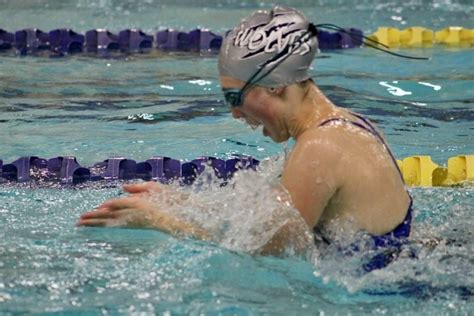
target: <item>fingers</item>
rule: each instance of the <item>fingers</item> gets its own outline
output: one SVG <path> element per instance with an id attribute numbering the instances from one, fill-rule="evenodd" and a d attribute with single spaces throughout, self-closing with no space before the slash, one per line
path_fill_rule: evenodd
<path id="1" fill-rule="evenodd" d="M 105 202 L 94 210 L 81 215 L 79 221 L 77 222 L 77 226 L 95 226 L 99 227 L 106 226 L 119 226 L 124 227 L 132 225 L 140 227 L 145 226 L 147 218 L 143 216 L 151 209 L 154 210 L 156 207 L 147 197 L 141 194 L 134 194 L 127 197 L 114 199 Z M 135 192 L 139 192 L 140 190 L 151 186 L 156 187 L 154 183 L 150 184 L 132 185 L 131 191 Z"/>
<path id="2" fill-rule="evenodd" d="M 107 226 L 108 220 L 102 219 L 81 219 L 77 222 L 76 226 L 81 226 L 98 227 L 102 227 Z"/>
<path id="3" fill-rule="evenodd" d="M 99 209 L 85 213 L 80 216 L 80 220 L 87 219 L 99 219 L 112 218 L 116 218 L 116 212 L 112 212 L 107 210 Z"/>
<path id="4" fill-rule="evenodd" d="M 148 183 L 137 183 L 135 184 L 126 184 L 123 186 L 123 190 L 129 193 L 133 194 L 140 193 L 148 191 Z"/>
<path id="5" fill-rule="evenodd" d="M 99 209 L 81 215 L 80 219 L 76 224 L 76 226 L 81 226 L 102 227 L 106 226 L 125 227 L 129 226 L 129 221 L 132 217 L 129 209 L 123 209 L 119 211 L 111 211 Z"/>
<path id="6" fill-rule="evenodd" d="M 136 212 L 138 211 L 134 209 L 121 209 L 123 210 L 116 211 L 110 212 L 112 211 L 97 210 L 86 213 L 82 215 L 76 225 L 77 226 L 100 227 L 119 227 L 142 228 L 146 228 L 150 227 L 149 219 L 141 214 Z"/>
<path id="7" fill-rule="evenodd" d="M 99 209 L 94 211 L 88 212 L 82 215 L 76 225 L 79 226 L 90 226 L 101 227 L 106 225 L 108 219 L 113 218 L 114 214 L 114 213 L 107 210 L 103 210 Z"/>
<path id="8" fill-rule="evenodd" d="M 135 208 L 137 204 L 139 201 L 138 199 L 133 197 L 120 198 L 118 199 L 113 199 L 105 202 L 96 209 L 99 210 L 115 211 L 127 208 Z"/>
<path id="9" fill-rule="evenodd" d="M 123 215 L 121 210 L 125 210 L 136 205 L 136 200 L 129 198 L 122 198 L 108 201 L 104 203 L 96 209 L 92 211 L 85 213 L 81 215 L 79 220 L 76 225 L 79 226 L 91 226 L 100 227 L 107 226 L 112 221 L 114 221 L 119 218 Z"/>
<path id="10" fill-rule="evenodd" d="M 160 185 L 158 183 L 151 181 L 143 183 L 127 184 L 123 186 L 124 191 L 129 192 L 127 193 L 135 194 L 142 193 L 150 191 L 161 191 Z"/>

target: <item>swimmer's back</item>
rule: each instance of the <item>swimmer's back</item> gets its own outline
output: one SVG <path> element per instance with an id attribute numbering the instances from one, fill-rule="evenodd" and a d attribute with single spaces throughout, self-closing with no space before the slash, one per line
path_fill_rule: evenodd
<path id="1" fill-rule="evenodd" d="M 386 147 L 371 131 L 364 127 L 364 123 L 354 125 L 353 121 L 359 123 L 358 118 L 347 116 L 340 119 L 331 119 L 331 122 L 317 125 L 309 129 L 298 139 L 296 146 L 313 146 L 308 144 L 320 143 L 322 146 L 314 146 L 314 152 L 308 157 L 317 160 L 318 155 L 329 155 L 334 160 L 332 166 L 334 170 L 330 170 L 335 177 L 338 184 L 319 219 L 319 225 L 323 225 L 333 219 L 346 219 L 354 222 L 359 229 L 363 229 L 373 235 L 381 235 L 391 231 L 405 219 L 410 201 L 397 166 Z M 316 166 L 315 170 L 309 170 L 315 173 L 315 181 L 318 181 L 318 171 Z M 307 161 L 308 165 L 311 165 L 311 161 Z"/>

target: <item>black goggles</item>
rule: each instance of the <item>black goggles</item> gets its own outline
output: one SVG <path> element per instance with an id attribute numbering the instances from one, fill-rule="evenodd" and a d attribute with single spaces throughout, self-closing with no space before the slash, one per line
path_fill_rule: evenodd
<path id="1" fill-rule="evenodd" d="M 244 94 L 245 92 L 243 88 L 241 89 L 233 88 L 229 88 L 227 89 L 223 89 L 224 96 L 226 104 L 230 107 L 232 108 L 234 107 L 238 107 L 242 106 L 244 99 Z"/>

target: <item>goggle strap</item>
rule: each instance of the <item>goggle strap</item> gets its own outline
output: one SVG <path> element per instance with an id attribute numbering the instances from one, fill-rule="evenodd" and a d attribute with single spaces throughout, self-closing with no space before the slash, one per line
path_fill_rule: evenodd
<path id="1" fill-rule="evenodd" d="M 309 34 L 314 35 L 318 33 L 313 30 L 311 23 L 309 28 L 308 26 L 308 31 L 302 35 L 291 45 L 285 47 L 281 52 L 269 59 L 265 61 L 246 83 L 242 89 L 242 92 L 251 85 L 260 81 L 267 76 L 284 61 L 292 55 L 287 52 L 299 48 L 302 44 L 312 37 L 308 37 L 305 41 L 305 37 Z M 269 64 L 276 60 L 278 60 L 271 68 L 267 69 L 267 71 L 259 77 L 257 77 L 265 68 Z"/>
<path id="2" fill-rule="evenodd" d="M 334 24 L 326 23 L 322 24 L 318 24 L 313 26 L 315 28 L 322 28 L 331 30 L 335 30 L 346 34 L 365 45 L 372 48 L 386 53 L 392 55 L 408 59 L 423 60 L 428 60 L 431 58 L 425 57 L 420 57 L 401 54 L 390 51 L 388 46 L 378 41 L 357 33 L 345 30 L 345 29 Z M 382 46 L 383 48 L 376 46 L 378 45 Z"/>

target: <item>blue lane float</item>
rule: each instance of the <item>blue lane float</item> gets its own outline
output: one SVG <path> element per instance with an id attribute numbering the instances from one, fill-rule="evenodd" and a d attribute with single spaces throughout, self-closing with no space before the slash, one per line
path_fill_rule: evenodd
<path id="1" fill-rule="evenodd" d="M 106 29 L 98 29 L 88 30 L 84 35 L 67 28 L 57 29 L 47 32 L 34 28 L 28 28 L 11 33 L 0 28 L 0 51 L 7 52 L 14 50 L 14 54 L 25 55 L 38 55 L 44 51 L 49 52 L 51 57 L 62 56 L 77 53 L 97 54 L 100 58 L 117 52 L 126 54 L 133 53 L 149 53 L 154 49 L 166 52 L 197 52 L 218 53 L 224 36 L 212 32 L 207 29 L 194 29 L 188 32 L 171 29 L 160 30 L 153 35 L 147 34 L 139 29 L 125 29 L 116 34 Z M 354 28 L 345 29 L 358 36 L 351 36 L 342 32 L 330 32 L 319 30 L 318 35 L 320 49 L 336 49 L 353 48 L 362 46 L 362 31 Z"/>
<path id="2" fill-rule="evenodd" d="M 167 30 L 160 31 L 156 33 L 156 47 L 161 50 L 170 51 L 196 52 L 203 51 L 217 52 L 219 50 L 222 43 L 222 36 L 213 33 L 208 30 L 202 29 L 196 29 L 189 32 L 183 32 L 171 29 L 165 29 Z"/>
<path id="3" fill-rule="evenodd" d="M 119 32 L 118 38 L 119 42 L 119 46 L 121 51 L 127 53 L 145 53 L 149 51 L 153 48 L 154 39 L 153 36 L 146 34 L 138 29 L 127 29 Z"/>
<path id="4" fill-rule="evenodd" d="M 341 32 L 331 32 L 320 30 L 318 30 L 318 38 L 319 48 L 323 50 L 328 49 L 339 49 L 361 47 L 363 44 L 363 33 L 360 29 L 350 28 L 345 30 L 354 36 Z"/>
<path id="5" fill-rule="evenodd" d="M 35 156 L 25 156 L 5 165 L 0 158 L 0 182 L 43 182 L 55 182 L 63 184 L 76 184 L 91 181 L 107 181 L 140 179 L 158 181 L 162 183 L 168 183 L 175 181 L 188 185 L 192 184 L 196 178 L 208 168 L 212 168 L 216 177 L 223 180 L 229 180 L 236 171 L 243 169 L 255 169 L 260 162 L 252 157 L 240 156 L 225 160 L 212 157 L 199 157 L 188 162 L 184 162 L 168 157 L 156 156 L 141 162 L 121 157 L 113 157 L 97 163 L 89 167 L 82 167 L 74 156 L 61 156 L 48 159 Z"/>
<path id="6" fill-rule="evenodd" d="M 12 48 L 14 44 L 14 34 L 2 29 L 0 29 L 0 50 L 8 50 Z"/>
<path id="7" fill-rule="evenodd" d="M 14 43 L 15 47 L 20 55 L 25 55 L 33 53 L 37 51 L 46 50 L 50 50 L 50 38 L 49 33 L 45 33 L 38 29 L 26 29 L 15 32 L 14 37 Z"/>
<path id="8" fill-rule="evenodd" d="M 77 33 L 71 29 L 57 29 L 49 32 L 49 38 L 51 50 L 55 53 L 62 54 L 80 53 L 83 52 L 85 36 L 84 35 Z"/>
<path id="9" fill-rule="evenodd" d="M 85 33 L 85 48 L 86 52 L 97 53 L 102 53 L 108 51 L 116 51 L 120 49 L 118 36 L 104 29 L 98 29 L 94 30 L 90 30 Z"/>

